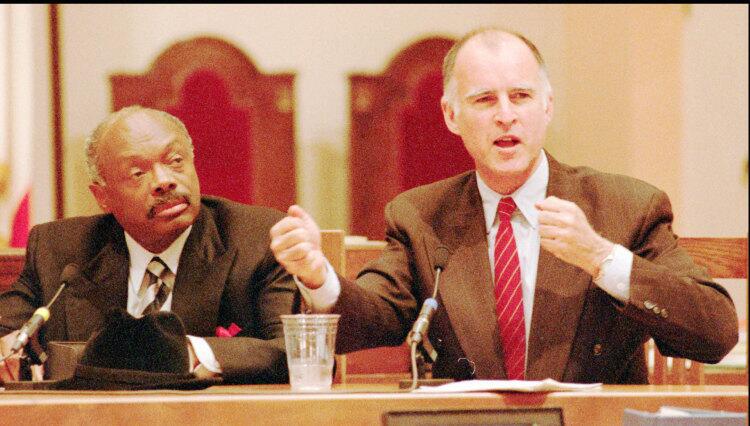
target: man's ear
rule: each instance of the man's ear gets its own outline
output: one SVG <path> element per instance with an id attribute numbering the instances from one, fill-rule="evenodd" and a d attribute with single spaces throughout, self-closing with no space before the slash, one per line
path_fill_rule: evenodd
<path id="1" fill-rule="evenodd" d="M 441 100 L 441 107 L 446 125 L 449 131 L 460 136 L 458 126 L 455 121 L 455 111 L 449 100 L 444 97 Z"/>
<path id="2" fill-rule="evenodd" d="M 100 184 L 96 182 L 89 183 L 89 188 L 95 199 L 96 199 L 97 203 L 104 213 L 109 213 L 107 200 L 107 196 L 105 188 Z"/>
<path id="3" fill-rule="evenodd" d="M 554 97 L 552 92 L 551 89 L 547 95 L 547 99 L 545 111 L 546 120 L 546 124 L 549 124 L 552 120 L 554 109 Z"/>

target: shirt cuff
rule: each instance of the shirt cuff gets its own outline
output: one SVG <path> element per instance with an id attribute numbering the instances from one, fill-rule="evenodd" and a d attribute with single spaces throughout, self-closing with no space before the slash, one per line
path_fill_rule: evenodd
<path id="1" fill-rule="evenodd" d="M 310 289 L 300 282 L 297 276 L 293 276 L 295 282 L 301 294 L 304 305 L 302 311 L 306 313 L 329 313 L 337 301 L 341 291 L 341 286 L 338 277 L 329 262 L 326 259 L 326 269 L 327 267 L 326 279 L 321 287 L 314 289 Z"/>
<path id="2" fill-rule="evenodd" d="M 208 370 L 214 373 L 221 374 L 223 371 L 214 354 L 206 340 L 200 337 L 187 335 L 187 336 L 200 363 Z"/>
<path id="3" fill-rule="evenodd" d="M 605 260 L 601 266 L 599 277 L 595 279 L 595 283 L 606 292 L 620 301 L 625 302 L 629 301 L 630 281 L 630 277 L 633 260 L 633 253 L 626 248 L 616 243 L 613 249 L 612 256 L 610 261 Z"/>

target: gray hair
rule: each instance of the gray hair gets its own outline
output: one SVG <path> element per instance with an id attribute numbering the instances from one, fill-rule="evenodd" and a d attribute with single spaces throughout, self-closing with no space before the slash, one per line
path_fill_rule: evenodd
<path id="1" fill-rule="evenodd" d="M 95 130 L 86 138 L 85 147 L 86 160 L 89 176 L 92 182 L 104 185 L 105 183 L 99 172 L 98 164 L 99 154 L 99 146 L 113 127 L 122 120 L 135 114 L 142 113 L 149 114 L 161 118 L 166 122 L 174 124 L 181 133 L 185 136 L 192 156 L 193 150 L 193 145 L 192 140 L 184 124 L 176 117 L 164 111 L 155 109 L 147 108 L 137 105 L 132 105 L 121 109 L 111 114 L 95 128 Z"/>
<path id="2" fill-rule="evenodd" d="M 494 27 L 484 27 L 472 31 L 466 34 L 455 42 L 444 58 L 442 71 L 443 73 L 443 100 L 447 101 L 453 105 L 454 109 L 458 109 L 458 104 L 455 91 L 456 90 L 453 75 L 456 58 L 459 52 L 467 42 L 476 37 L 481 37 L 485 44 L 492 45 L 497 39 L 496 35 L 503 34 L 507 34 L 515 37 L 522 41 L 529 49 L 532 53 L 539 67 L 539 77 L 547 94 L 551 92 L 551 85 L 549 80 L 545 62 L 539 50 L 531 41 L 521 34 L 516 32 Z M 547 99 L 545 95 L 544 100 L 546 106 Z"/>

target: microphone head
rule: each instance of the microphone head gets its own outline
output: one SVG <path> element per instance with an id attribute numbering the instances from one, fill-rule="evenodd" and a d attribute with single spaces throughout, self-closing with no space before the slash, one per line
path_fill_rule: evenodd
<path id="1" fill-rule="evenodd" d="M 427 308 L 432 310 L 436 310 L 438 307 L 438 302 L 433 298 L 429 298 L 424 300 L 423 305 L 424 308 Z"/>
<path id="2" fill-rule="evenodd" d="M 444 270 L 449 256 L 449 252 L 447 248 L 443 246 L 441 246 L 436 249 L 435 254 L 435 261 L 434 268 Z"/>
<path id="3" fill-rule="evenodd" d="M 43 321 L 45 322 L 49 319 L 50 315 L 50 312 L 48 308 L 43 306 L 39 308 L 34 312 L 34 316 L 38 315 L 38 316 L 42 317 Z"/>
<path id="4" fill-rule="evenodd" d="M 68 263 L 64 268 L 61 274 L 60 279 L 61 282 L 66 283 L 73 279 L 79 272 L 79 266 L 75 263 Z"/>

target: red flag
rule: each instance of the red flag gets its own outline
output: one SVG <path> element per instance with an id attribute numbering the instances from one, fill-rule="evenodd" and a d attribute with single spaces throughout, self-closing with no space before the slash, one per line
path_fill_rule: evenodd
<path id="1" fill-rule="evenodd" d="M 20 202 L 13 218 L 11 229 L 11 237 L 9 243 L 10 247 L 26 247 L 28 238 L 30 219 L 30 211 L 29 206 L 30 190 L 27 190 Z"/>

